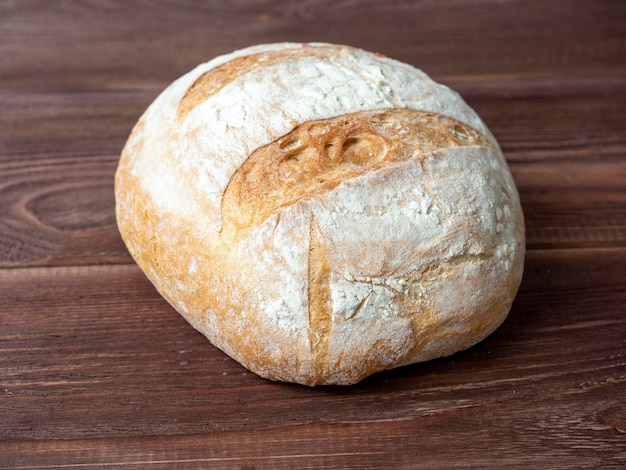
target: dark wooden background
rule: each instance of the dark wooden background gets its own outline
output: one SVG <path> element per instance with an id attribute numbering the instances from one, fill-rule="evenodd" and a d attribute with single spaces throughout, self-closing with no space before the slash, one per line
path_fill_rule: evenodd
<path id="1" fill-rule="evenodd" d="M 0 468 L 222 468 L 227 469 L 368 468 L 626 468 L 626 2 L 620 0 L 450 1 L 307 0 L 293 1 L 86 1 L 0 0 Z M 157 94 L 175 78 L 213 56 L 252 44 L 287 40 L 338 42 L 377 51 L 412 64 L 459 91 L 480 114 L 501 143 L 519 189 L 527 223 L 528 252 L 524 280 L 507 322 L 483 343 L 452 357 L 379 374 L 354 387 L 309 388 L 268 382 L 253 375 L 212 347 L 163 301 L 132 262 L 115 228 L 113 178 L 120 150 L 135 121 Z"/>

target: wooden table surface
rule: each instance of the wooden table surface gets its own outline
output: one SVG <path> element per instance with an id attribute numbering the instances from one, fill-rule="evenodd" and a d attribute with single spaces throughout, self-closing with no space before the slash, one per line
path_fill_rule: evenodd
<path id="1" fill-rule="evenodd" d="M 0 468 L 222 468 L 226 469 L 373 468 L 626 468 L 626 1 L 492 1 L 326 0 L 292 1 L 79 1 L 1 0 L 0 9 Z M 120 151 L 137 117 L 167 84 L 202 61 L 247 45 L 287 40 L 343 43 L 377 51 L 412 64 L 460 92 L 498 137 L 519 189 L 527 224 L 527 256 L 522 286 L 505 325 L 479 345 L 451 357 L 378 374 L 356 386 L 314 388 L 269 382 L 251 374 L 212 346 L 163 301 L 129 257 L 117 231 L 114 215 L 113 177 Z"/>

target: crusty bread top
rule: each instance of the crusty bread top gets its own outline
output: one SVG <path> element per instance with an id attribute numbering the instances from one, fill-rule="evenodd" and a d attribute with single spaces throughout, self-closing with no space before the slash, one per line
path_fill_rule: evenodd
<path id="1" fill-rule="evenodd" d="M 455 92 L 435 82 L 418 70 L 395 60 L 349 47 L 321 44 L 272 44 L 253 47 L 222 56 L 199 66 L 173 83 L 149 108 L 139 125 L 143 125 L 144 149 L 135 156 L 133 164 L 157 202 L 165 209 L 190 215 L 201 212 L 207 215 L 205 223 L 216 229 L 220 228 L 220 208 L 223 194 L 232 176 L 252 152 L 291 131 L 295 126 L 309 121 L 330 118 L 344 114 L 376 109 L 407 108 L 448 116 L 474 128 L 497 145 L 480 119 Z M 198 182 L 197 189 L 203 191 L 201 200 L 190 195 L 181 172 Z M 153 161 L 160 158 L 166 159 L 168 171 L 164 173 Z"/>

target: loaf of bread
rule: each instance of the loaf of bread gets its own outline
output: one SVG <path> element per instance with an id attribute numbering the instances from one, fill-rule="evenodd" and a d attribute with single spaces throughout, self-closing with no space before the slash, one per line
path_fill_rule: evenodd
<path id="1" fill-rule="evenodd" d="M 497 142 L 476 113 L 457 94 L 408 64 L 355 48 L 326 44 L 282 43 L 256 46 L 215 58 L 179 78 L 153 102 L 136 124 L 123 150 L 115 180 L 116 212 L 119 229 L 131 255 L 165 299 L 214 345 L 261 377 L 304 384 L 352 384 L 378 371 L 449 355 L 479 342 L 496 329 L 507 316 L 521 280 L 525 248 L 523 218 L 517 191 Z"/>

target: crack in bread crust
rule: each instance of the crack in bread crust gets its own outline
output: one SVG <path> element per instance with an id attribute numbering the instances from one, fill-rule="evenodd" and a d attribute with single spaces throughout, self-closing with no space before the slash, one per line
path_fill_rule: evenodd
<path id="1" fill-rule="evenodd" d="M 310 121 L 298 126 L 289 133 L 269 144 L 254 151 L 244 163 L 232 176 L 224 192 L 221 210 L 222 236 L 230 239 L 258 225 L 282 208 L 296 203 L 301 200 L 323 195 L 345 181 L 397 162 L 431 155 L 441 149 L 468 146 L 482 146 L 489 147 L 493 145 L 484 135 L 464 123 L 442 115 L 404 108 L 347 114 L 329 119 Z"/>
<path id="2" fill-rule="evenodd" d="M 308 266 L 308 318 L 309 326 L 308 331 L 315 372 L 315 382 L 321 382 L 323 378 L 323 369 L 325 365 L 329 339 L 332 327 L 332 296 L 330 286 L 331 267 L 328 258 L 327 249 L 323 241 L 323 236 L 316 220 L 313 215 L 310 224 Z"/>

